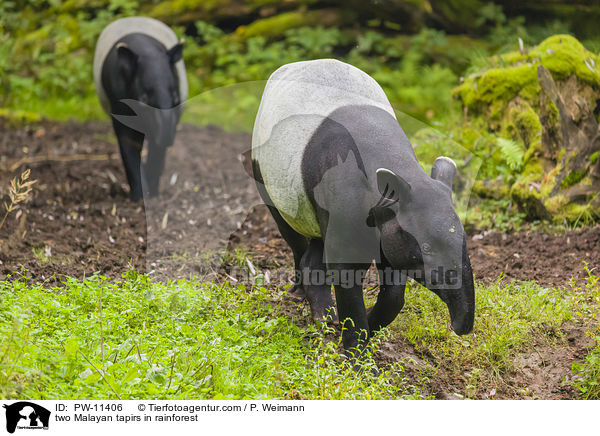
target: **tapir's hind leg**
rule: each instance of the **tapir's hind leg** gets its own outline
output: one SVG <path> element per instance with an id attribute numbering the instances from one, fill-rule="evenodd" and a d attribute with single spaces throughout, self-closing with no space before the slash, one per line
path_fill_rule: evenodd
<path id="1" fill-rule="evenodd" d="M 318 239 L 311 239 L 308 248 L 304 254 L 300 263 L 300 269 L 302 273 L 301 279 L 301 283 L 306 292 L 307 297 L 311 310 L 311 314 L 314 320 L 321 321 L 337 321 L 331 289 L 331 283 L 328 279 L 327 268 L 323 260 L 324 245 L 322 240 Z"/>
<path id="2" fill-rule="evenodd" d="M 286 222 L 278 211 L 274 206 L 267 206 L 276 223 L 281 235 L 290 247 L 292 251 L 294 259 L 295 270 L 294 285 L 290 292 L 291 296 L 298 299 L 303 299 L 306 295 L 306 290 L 300 282 L 301 261 L 307 250 L 308 246 L 308 239 L 302 235 L 298 233 Z"/>
<path id="3" fill-rule="evenodd" d="M 256 161 L 252 161 L 252 175 L 256 182 L 257 189 L 263 201 L 267 206 L 276 223 L 281 235 L 290 247 L 294 255 L 295 273 L 294 285 L 290 292 L 291 296 L 297 299 L 304 299 L 306 296 L 305 290 L 300 283 L 299 279 L 300 275 L 300 262 L 308 247 L 308 239 L 294 230 L 284 219 L 276 208 L 275 208 L 271 199 L 265 188 L 259 166 Z"/>

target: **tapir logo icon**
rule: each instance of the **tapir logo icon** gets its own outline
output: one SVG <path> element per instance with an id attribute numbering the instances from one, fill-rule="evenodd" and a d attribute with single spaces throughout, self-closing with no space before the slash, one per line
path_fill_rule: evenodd
<path id="1" fill-rule="evenodd" d="M 48 429 L 51 412 L 45 408 L 34 403 L 25 401 L 21 401 L 8 405 L 2 405 L 6 410 L 6 428 L 9 433 L 14 433 L 17 428 L 22 429 Z"/>

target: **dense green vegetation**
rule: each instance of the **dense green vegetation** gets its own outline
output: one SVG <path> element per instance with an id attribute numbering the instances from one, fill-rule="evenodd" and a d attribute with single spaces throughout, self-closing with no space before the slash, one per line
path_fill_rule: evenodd
<path id="1" fill-rule="evenodd" d="M 477 286 L 477 322 L 473 336 L 459 337 L 447 329 L 448 316 L 446 307 L 433 293 L 419 286 L 408 286 L 407 305 L 396 321 L 374 340 L 362 372 L 355 372 L 342 357 L 338 334 L 323 325 L 297 326 L 301 319 L 283 315 L 283 307 L 290 304 L 278 289 L 180 281 L 162 285 L 131 271 L 115 282 L 97 275 L 83 280 L 68 279 L 61 285 L 50 288 L 30 282 L 26 277 L 0 283 L 0 390 L 3 398 L 95 398 L 99 399 L 170 398 L 255 398 L 372 399 L 423 398 L 434 394 L 428 386 L 428 380 L 435 375 L 440 361 L 452 375 L 470 374 L 468 382 L 453 393 L 469 398 L 501 389 L 519 355 L 564 342 L 560 328 L 566 322 L 590 322 L 600 310 L 600 288 L 597 277 L 590 275 L 586 286 L 572 286 L 568 289 L 547 289 L 533 283 Z M 419 377 L 407 378 L 405 367 L 411 364 L 411 357 L 393 356 L 395 363 L 376 363 L 381 341 L 391 334 L 427 352 L 430 361 L 421 362 Z M 599 353 L 597 348 L 578 369 L 578 387 L 585 397 L 598 398 Z"/>
<path id="2" fill-rule="evenodd" d="M 223 399 L 309 398 L 333 399 L 419 397 L 413 388 L 404 382 L 401 366 L 395 365 L 375 376 L 369 371 L 359 375 L 343 362 L 336 341 L 332 342 L 325 326 L 301 328 L 281 313 L 281 292 L 262 288 L 248 289 L 241 287 L 184 281 L 162 285 L 132 271 L 117 284 L 97 275 L 82 281 L 70 279 L 60 286 L 50 289 L 21 280 L 0 283 L 0 329 L 3 340 L 0 346 L 0 385 L 2 398 L 89 398 L 132 399 L 136 398 Z M 371 359 L 367 359 L 366 369 L 376 366 Z"/>
<path id="3" fill-rule="evenodd" d="M 349 62 L 373 75 L 387 91 L 390 100 L 399 104 L 399 109 L 421 119 L 443 121 L 452 115 L 451 89 L 458 84 L 458 79 L 483 63 L 489 55 L 517 47 L 519 37 L 528 45 L 535 44 L 553 33 L 569 31 L 569 24 L 555 21 L 550 25 L 525 26 L 524 18 L 508 18 L 499 6 L 491 4 L 476 9 L 478 15 L 467 35 L 448 34 L 421 24 L 414 35 L 403 32 L 401 26 L 374 18 L 357 25 L 353 17 L 344 17 L 344 11 L 316 9 L 320 18 L 311 20 L 311 14 L 300 5 L 297 11 L 281 12 L 275 9 L 263 11 L 268 17 L 252 21 L 243 15 L 246 9 L 239 7 L 238 26 L 220 28 L 217 21 L 228 16 L 226 11 L 215 17 L 205 10 L 219 9 L 219 3 L 198 1 L 156 3 L 151 0 L 114 0 L 58 1 L 35 0 L 27 2 L 15 1 L 3 2 L 0 8 L 0 25 L 3 35 L 0 41 L 0 106 L 30 111 L 58 119 L 102 117 L 91 79 L 91 62 L 96 39 L 106 25 L 117 18 L 134 14 L 147 14 L 160 18 L 173 25 L 177 33 L 186 38 L 185 56 L 192 96 L 221 87 L 248 81 L 264 80 L 279 66 L 292 61 L 333 56 Z M 247 2 L 251 9 L 267 8 L 278 2 Z M 596 41 L 588 41 L 589 46 L 596 47 Z M 242 101 L 241 109 L 248 109 Z"/>

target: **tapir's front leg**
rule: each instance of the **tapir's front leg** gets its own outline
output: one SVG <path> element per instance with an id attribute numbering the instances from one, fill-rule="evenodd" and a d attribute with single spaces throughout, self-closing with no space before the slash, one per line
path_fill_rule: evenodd
<path id="1" fill-rule="evenodd" d="M 338 312 L 338 316 L 343 328 L 342 335 L 342 340 L 344 347 L 347 351 L 354 352 L 359 354 L 363 352 L 369 339 L 369 328 L 366 310 L 363 297 L 363 282 L 367 271 L 370 265 L 354 264 L 337 264 L 333 265 L 329 264 L 327 268 L 331 271 L 338 270 L 336 276 L 340 277 L 340 282 L 335 284 L 335 293 Z"/>
<path id="2" fill-rule="evenodd" d="M 119 144 L 121 155 L 130 189 L 130 197 L 132 201 L 139 201 L 143 196 L 141 174 L 141 152 L 143 144 L 144 135 L 121 124 L 119 121 L 113 120 L 113 125 Z"/>
<path id="3" fill-rule="evenodd" d="M 158 195 L 160 178 L 164 169 L 165 156 L 166 152 L 166 147 L 162 144 L 155 144 L 151 142 L 148 145 L 148 154 L 146 163 L 143 166 L 143 177 L 146 184 L 143 191 L 151 197 Z"/>
<path id="4" fill-rule="evenodd" d="M 406 277 L 401 275 L 400 271 L 392 268 L 382 252 L 381 255 L 382 262 L 377 266 L 380 273 L 380 280 L 379 293 L 375 305 L 368 310 L 368 320 L 369 328 L 371 333 L 375 332 L 388 325 L 393 321 L 404 306 L 405 285 Z"/>

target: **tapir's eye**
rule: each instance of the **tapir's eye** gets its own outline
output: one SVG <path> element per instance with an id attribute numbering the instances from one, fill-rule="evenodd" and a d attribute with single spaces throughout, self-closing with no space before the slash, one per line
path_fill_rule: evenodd
<path id="1" fill-rule="evenodd" d="M 423 253 L 428 254 L 432 253 L 431 252 L 431 246 L 427 243 L 423 243 L 422 249 Z"/>

